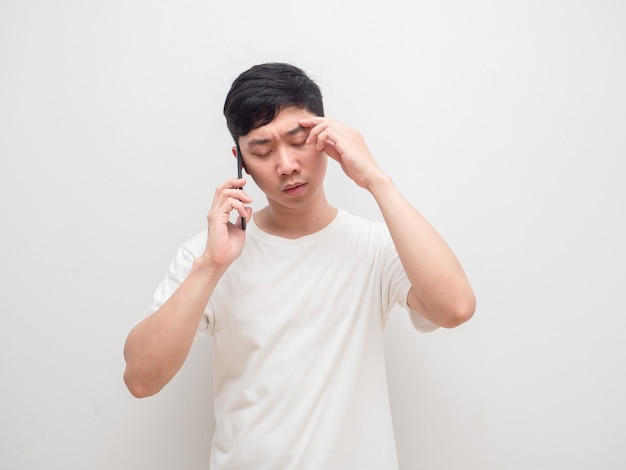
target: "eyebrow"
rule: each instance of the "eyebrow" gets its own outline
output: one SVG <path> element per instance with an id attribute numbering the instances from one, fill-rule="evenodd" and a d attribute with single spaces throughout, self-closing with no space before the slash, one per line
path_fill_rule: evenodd
<path id="1" fill-rule="evenodd" d="M 298 126 L 285 133 L 286 136 L 291 136 L 296 135 L 306 130 L 307 129 L 302 126 Z"/>
<path id="2" fill-rule="evenodd" d="M 245 146 L 249 147 L 261 146 L 271 142 L 273 139 L 263 138 L 256 138 L 258 139 L 253 139 L 249 141 Z M 306 128 L 298 125 L 292 129 L 287 131 L 282 135 L 288 137 L 296 135 L 306 131 Z"/>

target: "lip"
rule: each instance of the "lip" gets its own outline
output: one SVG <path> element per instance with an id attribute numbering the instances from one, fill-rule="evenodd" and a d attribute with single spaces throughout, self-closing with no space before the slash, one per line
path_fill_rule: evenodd
<path id="1" fill-rule="evenodd" d="M 304 191 L 305 183 L 298 182 L 298 183 L 289 184 L 287 185 L 283 188 L 283 192 L 284 192 L 290 195 L 298 195 L 302 193 Z"/>

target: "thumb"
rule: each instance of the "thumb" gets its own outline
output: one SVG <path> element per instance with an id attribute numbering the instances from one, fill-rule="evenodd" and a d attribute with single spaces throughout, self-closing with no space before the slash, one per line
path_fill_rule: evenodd
<path id="1" fill-rule="evenodd" d="M 340 153 L 335 146 L 335 145 L 329 142 L 326 142 L 323 149 L 326 154 L 335 160 L 339 162 L 341 162 L 341 155 Z"/>

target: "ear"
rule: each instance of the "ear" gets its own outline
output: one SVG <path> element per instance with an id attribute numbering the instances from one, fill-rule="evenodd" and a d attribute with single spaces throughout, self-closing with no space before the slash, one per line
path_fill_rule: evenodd
<path id="1" fill-rule="evenodd" d="M 236 146 L 233 146 L 231 150 L 234 157 L 237 158 L 237 150 Z M 246 167 L 245 160 L 244 162 L 242 157 L 242 167 L 246 174 L 250 174 L 249 173 Z"/>

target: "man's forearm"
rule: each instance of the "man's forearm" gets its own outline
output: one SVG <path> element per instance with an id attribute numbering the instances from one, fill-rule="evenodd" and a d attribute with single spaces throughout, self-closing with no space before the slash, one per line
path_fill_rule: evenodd
<path id="1" fill-rule="evenodd" d="M 201 259 L 196 259 L 190 273 L 170 298 L 165 302 L 161 308 L 135 326 L 128 336 L 124 350 L 126 365 L 124 376 L 125 383 L 135 397 L 144 397 L 153 395 L 162 389 L 174 376 L 183 364 L 190 350 L 201 317 L 212 292 L 221 275 L 218 271 L 205 265 Z"/>

